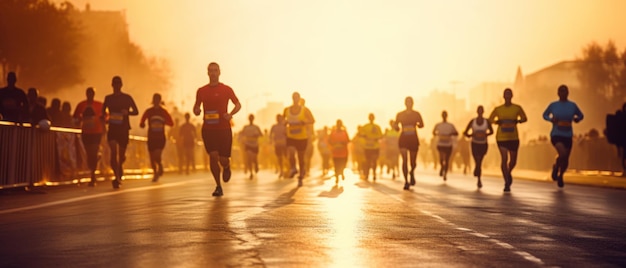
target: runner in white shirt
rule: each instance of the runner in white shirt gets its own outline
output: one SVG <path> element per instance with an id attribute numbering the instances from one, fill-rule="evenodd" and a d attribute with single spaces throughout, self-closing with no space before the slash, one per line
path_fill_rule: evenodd
<path id="1" fill-rule="evenodd" d="M 447 122 L 448 113 L 444 110 L 442 113 L 443 122 L 436 124 L 433 131 L 433 135 L 438 137 L 437 149 L 439 153 L 440 163 L 441 167 L 439 175 L 442 176 L 444 181 L 448 180 L 447 179 L 447 172 L 449 168 L 449 162 L 451 155 L 454 143 L 454 141 L 458 135 L 456 128 L 451 124 Z"/>
<path id="2" fill-rule="evenodd" d="M 480 188 L 482 187 L 481 175 L 482 175 L 482 161 L 488 150 L 488 146 L 487 137 L 493 134 L 494 132 L 490 122 L 485 118 L 483 117 L 484 109 L 482 105 L 477 107 L 477 117 L 471 120 L 468 124 L 463 134 L 467 137 L 471 137 L 471 147 L 472 155 L 474 159 L 475 163 L 474 176 L 477 177 L 477 187 Z"/>

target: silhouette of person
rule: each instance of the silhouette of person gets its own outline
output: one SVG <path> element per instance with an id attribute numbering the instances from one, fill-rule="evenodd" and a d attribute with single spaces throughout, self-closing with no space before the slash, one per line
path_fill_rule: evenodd
<path id="1" fill-rule="evenodd" d="M 204 112 L 203 118 L 202 135 L 206 151 L 209 155 L 210 169 L 216 183 L 216 188 L 212 195 L 215 196 L 222 196 L 223 192 L 220 180 L 220 165 L 223 170 L 223 181 L 228 182 L 231 176 L 230 159 L 232 149 L 233 133 L 232 135 L 231 122 L 232 116 L 241 109 L 241 105 L 232 88 L 220 82 L 219 77 L 221 73 L 220 67 L 217 63 L 213 62 L 207 66 L 207 73 L 209 77 L 209 84 L 202 87 L 197 90 L 196 99 L 193 109 L 194 115 L 200 115 L 201 111 L 200 106 L 202 105 Z M 231 112 L 227 112 L 229 101 L 235 105 Z"/>
<path id="2" fill-rule="evenodd" d="M 309 140 L 313 134 L 307 133 L 311 131 L 311 125 L 314 124 L 315 120 L 310 110 L 304 106 L 299 93 L 295 91 L 292 95 L 293 104 L 290 106 L 284 109 L 284 114 L 287 124 L 287 144 L 290 167 L 290 171 L 289 178 L 293 178 L 298 173 L 298 169 L 296 167 L 296 154 L 298 159 L 299 174 L 298 179 L 298 186 L 302 186 L 303 182 L 302 181 L 306 173 L 305 160 L 305 153 L 309 144 Z"/>
<path id="3" fill-rule="evenodd" d="M 37 101 L 39 93 L 36 88 L 29 88 L 28 91 L 27 96 L 29 104 L 28 108 L 29 120 L 33 128 L 42 120 L 50 120 L 50 118 L 46 111 L 45 107 L 44 107 Z"/>
<path id="4" fill-rule="evenodd" d="M 249 125 L 244 126 L 242 130 L 239 134 L 243 144 L 246 155 L 247 166 L 250 170 L 250 179 L 253 179 L 254 175 L 258 173 L 259 169 L 258 164 L 259 140 L 263 135 L 262 131 L 258 126 L 253 123 L 255 118 L 253 114 L 248 115 Z"/>
<path id="5" fill-rule="evenodd" d="M 317 148 L 322 160 L 322 176 L 326 176 L 330 169 L 331 163 L 330 164 L 331 157 L 331 153 L 328 142 L 328 136 L 329 134 L 327 125 L 322 128 L 322 129 L 317 131 L 318 135 L 317 136 Z"/>
<path id="6" fill-rule="evenodd" d="M 28 120 L 28 116 L 29 102 L 24 91 L 16 86 L 17 78 L 15 72 L 9 72 L 6 79 L 7 83 L 7 86 L 0 89 L 0 120 L 12 122 L 19 124 Z"/>
<path id="7" fill-rule="evenodd" d="M 70 102 L 66 101 L 62 102 L 61 107 L 58 123 L 57 125 L 61 127 L 70 128 L 74 127 L 73 126 L 72 117 L 71 111 L 72 113 Z"/>
<path id="8" fill-rule="evenodd" d="M 144 112 L 140 121 L 140 127 L 145 129 L 145 122 L 148 121 L 148 125 L 147 144 L 150 157 L 151 166 L 153 170 L 153 182 L 157 182 L 164 172 L 161 155 L 166 143 L 165 126 L 173 126 L 173 121 L 171 116 L 167 110 L 162 105 L 162 98 L 160 94 L 156 93 L 153 96 L 152 104 L 153 106 L 149 108 Z"/>
<path id="9" fill-rule="evenodd" d="M 276 124 L 273 125 L 270 131 L 270 141 L 274 146 L 274 152 L 276 156 L 277 160 L 278 167 L 279 173 L 279 178 L 284 177 L 284 168 L 283 163 L 287 156 L 287 134 L 286 123 L 283 114 L 276 114 Z"/>
<path id="10" fill-rule="evenodd" d="M 424 124 L 420 113 L 414 110 L 413 109 L 414 102 L 412 97 L 405 97 L 405 105 L 406 109 L 398 113 L 394 122 L 394 129 L 401 132 L 398 142 L 402 159 L 402 170 L 405 181 L 404 190 L 409 190 L 411 185 L 415 185 L 415 180 L 414 171 L 416 167 L 417 154 L 419 149 L 419 141 L 417 132 L 417 128 L 423 128 Z M 411 166 L 410 173 L 408 167 L 408 166 L 409 160 Z M 410 174 L 410 183 L 408 178 Z"/>
<path id="11" fill-rule="evenodd" d="M 496 134 L 496 139 L 501 158 L 501 169 L 505 183 L 504 192 L 510 192 L 510 187 L 513 180 L 512 175 L 512 171 L 516 164 L 518 151 L 520 143 L 517 125 L 527 121 L 527 117 L 521 106 L 511 102 L 513 95 L 511 88 L 506 88 L 503 92 L 503 96 L 505 103 L 495 108 L 490 115 L 488 120 L 498 125 L 498 128 Z"/>
<path id="12" fill-rule="evenodd" d="M 379 125 L 374 123 L 375 117 L 373 113 L 369 113 L 368 118 L 369 122 L 362 126 L 360 133 L 363 137 L 365 141 L 363 145 L 365 157 L 365 162 L 364 173 L 363 175 L 365 180 L 369 179 L 369 173 L 372 169 L 373 176 L 373 180 L 376 181 L 376 172 L 377 164 L 380 153 L 380 140 L 382 139 L 383 135 L 382 131 Z"/>
<path id="13" fill-rule="evenodd" d="M 333 161 L 335 182 L 337 185 L 340 176 L 342 180 L 345 180 L 344 170 L 345 170 L 348 159 L 348 145 L 350 141 L 349 136 L 346 129 L 343 124 L 342 120 L 338 119 L 335 126 L 331 131 L 328 138 L 328 142 L 330 147 Z"/>
<path id="14" fill-rule="evenodd" d="M 85 92 L 87 99 L 82 101 L 77 105 L 73 114 L 74 119 L 81 128 L 81 139 L 87 155 L 87 162 L 90 173 L 91 180 L 88 185 L 92 187 L 95 186 L 96 182 L 95 171 L 96 171 L 99 159 L 99 152 L 103 134 L 105 130 L 105 122 L 102 115 L 103 107 L 103 103 L 94 99 L 95 95 L 95 89 L 92 87 L 88 87 Z"/>
<path id="15" fill-rule="evenodd" d="M 399 176 L 399 161 L 400 151 L 398 146 L 398 142 L 400 133 L 393 128 L 394 124 L 394 120 L 390 120 L 389 123 L 390 128 L 385 130 L 384 137 L 384 142 L 385 148 L 384 153 L 385 157 L 385 164 L 387 167 L 387 173 L 392 173 L 392 179 L 395 179 L 398 174 Z"/>
<path id="16" fill-rule="evenodd" d="M 481 179 L 482 175 L 482 162 L 488 150 L 488 144 L 487 140 L 488 136 L 492 135 L 494 131 L 489 120 L 483 117 L 484 109 L 482 105 L 477 107 L 477 117 L 471 120 L 468 124 L 463 134 L 467 137 L 471 137 L 471 150 L 475 165 L 473 174 L 477 179 L 477 187 L 482 189 L 482 183 Z"/>
<path id="17" fill-rule="evenodd" d="M 443 111 L 441 115 L 443 121 L 436 124 L 433 130 L 433 135 L 438 137 L 437 148 L 439 155 L 439 160 L 441 168 L 439 174 L 445 182 L 447 179 L 447 174 L 449 170 L 450 166 L 450 160 L 452 153 L 454 142 L 458 133 L 454 125 L 448 122 L 447 121 L 448 114 L 447 111 Z"/>
<path id="18" fill-rule="evenodd" d="M 189 174 L 191 167 L 195 172 L 195 161 L 194 152 L 195 144 L 197 139 L 196 128 L 190 121 L 190 116 L 189 112 L 184 114 L 185 123 L 180 126 L 179 132 L 177 140 L 177 149 L 182 152 L 178 155 L 182 158 L 180 160 L 181 162 L 180 167 L 181 173 L 184 169 L 185 174 Z"/>
<path id="19" fill-rule="evenodd" d="M 606 127 L 604 131 L 607 141 L 611 144 L 613 144 L 617 147 L 618 155 L 621 159 L 622 168 L 622 172 L 621 176 L 626 178 L 626 111 L 626 101 L 620 110 L 617 110 L 615 114 L 608 114 L 606 118 Z"/>
<path id="20" fill-rule="evenodd" d="M 133 115 L 138 115 L 138 110 L 134 100 L 130 95 L 121 91 L 123 85 L 122 78 L 118 76 L 113 76 L 112 83 L 113 93 L 106 96 L 103 103 L 101 119 L 108 115 L 108 127 L 107 138 L 110 149 L 111 156 L 110 163 L 115 175 L 115 179 L 111 182 L 114 189 L 118 189 L 122 181 L 123 171 L 123 164 L 126 158 L 125 154 L 129 139 L 129 132 L 130 128 L 129 116 Z"/>
<path id="21" fill-rule="evenodd" d="M 62 121 L 61 108 L 61 100 L 58 98 L 53 98 L 51 101 L 50 108 L 49 106 L 46 110 L 49 116 L 53 126 L 60 126 L 60 122 Z"/>

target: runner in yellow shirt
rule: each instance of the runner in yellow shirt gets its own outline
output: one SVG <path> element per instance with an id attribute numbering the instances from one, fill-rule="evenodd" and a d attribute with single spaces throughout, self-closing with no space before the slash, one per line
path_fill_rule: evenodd
<path id="1" fill-rule="evenodd" d="M 516 164 L 517 158 L 517 152 L 520 144 L 518 132 L 517 128 L 517 124 L 527 122 L 527 117 L 524 111 L 520 105 L 514 104 L 511 101 L 513 94 L 511 88 L 506 88 L 504 91 L 503 96 L 505 103 L 495 108 L 489 117 L 488 121 L 493 122 L 499 126 L 496 133 L 496 140 L 501 156 L 501 168 L 505 183 L 504 192 L 510 192 L 510 188 L 513 179 L 511 173 Z"/>
<path id="2" fill-rule="evenodd" d="M 380 153 L 380 140 L 383 136 L 380 126 L 374 123 L 375 116 L 371 112 L 368 117 L 369 123 L 364 125 L 360 133 L 364 139 L 364 143 L 365 163 L 364 173 L 363 175 L 365 180 L 369 180 L 369 173 L 371 169 L 373 172 L 373 181 L 377 180 L 376 179 L 376 171 L 377 163 Z"/>

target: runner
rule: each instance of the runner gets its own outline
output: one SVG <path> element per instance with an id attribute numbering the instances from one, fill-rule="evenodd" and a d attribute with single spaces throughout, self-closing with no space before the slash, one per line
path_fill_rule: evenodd
<path id="1" fill-rule="evenodd" d="M 122 92 L 121 91 L 123 85 L 121 77 L 115 75 L 112 79 L 113 94 L 106 95 L 102 108 L 101 119 L 103 120 L 108 111 L 108 122 L 109 128 L 107 134 L 107 139 L 109 144 L 111 156 L 110 163 L 116 177 L 112 182 L 113 188 L 118 189 L 122 181 L 123 171 L 123 164 L 126 158 L 125 154 L 129 139 L 129 132 L 130 128 L 129 115 L 138 115 L 138 110 L 133 98 L 129 95 Z"/>
<path id="2" fill-rule="evenodd" d="M 313 135 L 308 133 L 311 129 L 310 127 L 315 121 L 313 116 L 309 109 L 303 106 L 299 92 L 294 92 L 292 95 L 293 104 L 290 106 L 284 109 L 284 114 L 287 124 L 287 144 L 289 160 L 291 169 L 290 170 L 289 178 L 293 178 L 298 173 L 298 169 L 296 167 L 296 155 L 297 153 L 299 171 L 298 182 L 298 186 L 302 186 L 302 181 L 306 173 L 305 162 L 305 154 L 309 139 Z"/>
<path id="3" fill-rule="evenodd" d="M 171 116 L 167 110 L 161 105 L 162 99 L 161 95 L 156 92 L 153 96 L 152 104 L 153 106 L 147 109 L 142 116 L 140 123 L 140 128 L 145 128 L 145 121 L 148 120 L 148 132 L 147 136 L 148 140 L 147 143 L 150 156 L 150 161 L 153 171 L 153 182 L 157 182 L 159 178 L 163 175 L 163 167 L 161 158 L 163 149 L 164 149 L 166 141 L 165 130 L 166 125 L 171 127 L 174 124 Z"/>
<path id="4" fill-rule="evenodd" d="M 419 143 L 417 131 L 417 128 L 423 128 L 424 124 L 421 116 L 419 112 L 413 110 L 413 105 L 414 103 L 412 97 L 405 97 L 405 103 L 406 109 L 397 114 L 394 124 L 394 128 L 396 131 L 400 131 L 399 124 L 401 127 L 401 134 L 398 142 L 402 159 L 402 170 L 405 181 L 404 190 L 409 190 L 411 185 L 415 185 L 415 179 L 414 172 L 416 165 L 417 153 L 419 149 Z M 407 157 L 410 157 L 411 170 L 409 174 Z M 410 173 L 410 184 L 408 179 Z"/>
<path id="5" fill-rule="evenodd" d="M 552 123 L 552 129 L 550 134 L 551 138 L 551 142 L 556 150 L 558 155 L 552 169 L 551 178 L 556 181 L 559 188 L 563 188 L 564 185 L 563 176 L 569 164 L 569 156 L 572 148 L 573 136 L 572 121 L 576 123 L 580 122 L 584 118 L 583 114 L 575 103 L 568 100 L 569 90 L 565 84 L 558 87 L 558 92 L 559 100 L 551 103 L 546 109 L 543 114 L 544 119 Z"/>
<path id="6" fill-rule="evenodd" d="M 443 120 L 442 122 L 436 124 L 433 130 L 433 135 L 438 137 L 437 149 L 439 153 L 439 160 L 441 168 L 439 174 L 445 182 L 447 179 L 447 174 L 449 170 L 450 162 L 450 158 L 452 154 L 453 145 L 455 140 L 458 133 L 455 127 L 451 123 L 447 122 L 448 112 L 444 110 L 441 115 Z"/>
<path id="7" fill-rule="evenodd" d="M 276 124 L 273 125 L 270 131 L 270 142 L 274 144 L 274 152 L 276 156 L 278 167 L 279 178 L 284 178 L 284 168 L 283 163 L 287 156 L 287 142 L 286 123 L 283 115 L 279 114 L 276 117 Z"/>
<path id="8" fill-rule="evenodd" d="M 398 146 L 398 141 L 400 133 L 393 128 L 394 124 L 394 120 L 390 120 L 389 124 L 391 128 L 386 129 L 384 136 L 385 152 L 385 161 L 387 168 L 387 173 L 392 173 L 392 179 L 395 179 L 398 174 L 399 176 L 399 160 L 400 150 Z"/>
<path id="9" fill-rule="evenodd" d="M 323 129 L 318 131 L 317 140 L 317 148 L 320 155 L 322 159 L 322 176 L 326 176 L 329 171 L 331 166 L 330 162 L 331 156 L 331 151 L 329 147 L 328 140 L 329 133 L 328 131 L 328 127 L 324 125 Z"/>
<path id="10" fill-rule="evenodd" d="M 249 125 L 246 125 L 239 134 L 243 144 L 246 155 L 247 166 L 250 170 L 250 180 L 252 180 L 259 170 L 258 164 L 259 142 L 259 138 L 263 136 L 263 134 L 258 126 L 253 124 L 255 118 L 253 114 L 248 115 Z"/>
<path id="11" fill-rule="evenodd" d="M 197 133 L 196 128 L 194 124 L 190 123 L 190 119 L 191 115 L 188 113 L 184 113 L 185 123 L 180 126 L 178 132 L 177 145 L 177 149 L 181 152 L 177 155 L 181 158 L 179 162 L 180 173 L 184 171 L 185 175 L 190 173 L 190 169 L 195 172 L 195 149 L 197 137 Z"/>
<path id="12" fill-rule="evenodd" d="M 482 189 L 482 183 L 481 179 L 482 171 L 482 162 L 488 150 L 488 146 L 487 137 L 493 134 L 493 129 L 490 122 L 483 117 L 484 109 L 481 104 L 477 109 L 477 117 L 471 120 L 468 124 L 463 134 L 467 137 L 471 137 L 471 150 L 473 158 L 474 158 L 475 166 L 473 174 L 477 179 L 477 187 Z M 471 130 L 471 133 L 468 132 Z"/>
<path id="13" fill-rule="evenodd" d="M 373 113 L 369 113 L 368 118 L 369 122 L 362 127 L 361 135 L 363 136 L 365 142 L 364 145 L 365 162 L 364 171 L 364 179 L 367 180 L 369 179 L 369 173 L 371 169 L 373 173 L 372 181 L 376 181 L 376 172 L 377 164 L 380 153 L 380 140 L 383 136 L 380 126 L 374 123 L 375 117 Z"/>
<path id="14" fill-rule="evenodd" d="M 196 99 L 193 109 L 194 114 L 197 116 L 201 113 L 200 105 L 204 109 L 202 135 L 206 151 L 209 155 L 210 169 L 216 183 L 216 188 L 212 195 L 215 196 L 223 196 L 223 191 L 220 180 L 220 165 L 223 170 L 223 181 L 228 182 L 231 176 L 230 161 L 233 137 L 232 138 L 231 120 L 233 115 L 241 109 L 241 105 L 232 88 L 220 82 L 219 77 L 221 73 L 219 65 L 213 61 L 207 68 L 207 73 L 209 77 L 209 84 L 202 87 L 197 90 Z M 229 100 L 235 105 L 231 111 L 227 112 Z"/>
<path id="15" fill-rule="evenodd" d="M 510 187 L 513 180 L 512 175 L 512 171 L 516 164 L 517 158 L 517 154 L 520 142 L 517 128 L 517 124 L 523 123 L 527 121 L 526 115 L 521 106 L 512 103 L 511 100 L 513 96 L 512 90 L 510 88 L 506 88 L 503 93 L 503 97 L 506 103 L 495 108 L 489 117 L 488 121 L 498 125 L 496 136 L 497 145 L 501 155 L 501 168 L 505 183 L 504 192 L 510 192 Z"/>
<path id="16" fill-rule="evenodd" d="M 338 119 L 335 126 L 332 130 L 329 136 L 328 141 L 331 150 L 334 168 L 334 172 L 335 182 L 337 185 L 340 176 L 342 180 L 345 180 L 344 170 L 345 170 L 348 159 L 348 145 L 350 141 L 349 136 L 344 126 L 342 121 Z"/>
<path id="17" fill-rule="evenodd" d="M 102 136 L 105 130 L 104 121 L 102 118 L 102 110 L 103 103 L 99 101 L 94 100 L 95 94 L 94 88 L 90 87 L 86 89 L 86 95 L 87 99 L 81 102 L 77 105 L 73 114 L 73 117 L 77 124 L 81 124 L 81 139 L 86 152 L 88 168 L 90 169 L 90 174 L 91 180 L 88 185 L 92 187 L 96 185 L 96 181 L 95 172 L 97 168 L 99 159 L 99 151 L 102 140 Z"/>

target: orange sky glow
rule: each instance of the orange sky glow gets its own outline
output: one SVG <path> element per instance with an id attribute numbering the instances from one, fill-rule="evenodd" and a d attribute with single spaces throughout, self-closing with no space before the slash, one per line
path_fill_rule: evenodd
<path id="1" fill-rule="evenodd" d="M 563 60 L 571 60 L 579 56 L 583 47 L 594 40 L 604 45 L 611 38 L 621 50 L 626 44 L 626 32 L 619 28 L 626 23 L 626 1 L 617 0 L 579 1 L 555 0 L 501 1 L 497 0 L 453 1 L 398 0 L 394 1 L 370 0 L 272 0 L 264 1 L 242 0 L 216 1 L 194 0 L 168 1 L 120 0 L 71 0 L 81 11 L 88 2 L 93 10 L 125 10 L 131 39 L 150 55 L 168 59 L 172 70 L 172 90 L 164 95 L 190 112 L 196 89 L 207 82 L 206 65 L 213 61 L 220 63 L 222 70 L 221 80 L 232 87 L 245 106 L 237 120 L 245 120 L 243 113 L 256 111 L 268 101 L 278 101 L 289 105 L 291 92 L 300 91 L 320 124 L 330 125 L 339 117 L 349 126 L 365 123 L 369 112 L 375 112 L 381 127 L 402 108 L 404 96 L 420 97 L 435 89 L 452 92 L 453 80 L 456 93 L 463 97 L 468 89 L 481 82 L 494 81 L 505 82 L 513 80 L 518 65 L 526 74 Z M 426 122 L 428 130 L 436 122 Z"/>

